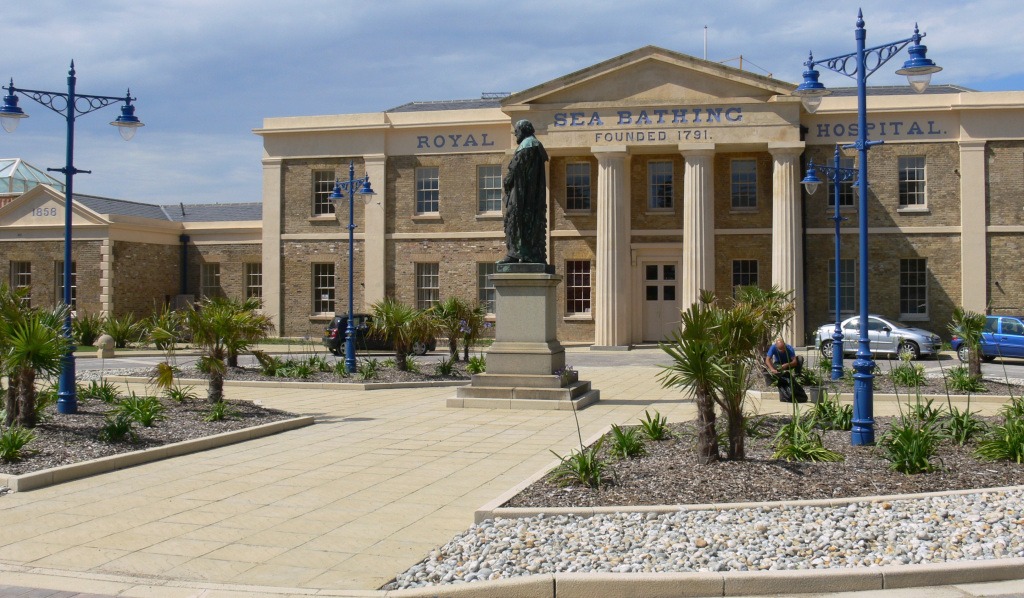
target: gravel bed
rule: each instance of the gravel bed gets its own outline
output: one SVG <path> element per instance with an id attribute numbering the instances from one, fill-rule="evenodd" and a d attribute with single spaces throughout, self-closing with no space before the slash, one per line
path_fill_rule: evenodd
<path id="1" fill-rule="evenodd" d="M 461 534 L 382 588 L 395 589 L 490 580 L 537 574 L 580 572 L 637 573 L 751 571 L 844 568 L 1024 557 L 1024 492 L 978 492 L 914 500 L 896 500 L 873 503 L 861 502 L 839 507 L 788 506 L 720 511 L 693 511 L 664 514 L 620 513 L 590 517 L 554 516 L 488 520 Z"/>

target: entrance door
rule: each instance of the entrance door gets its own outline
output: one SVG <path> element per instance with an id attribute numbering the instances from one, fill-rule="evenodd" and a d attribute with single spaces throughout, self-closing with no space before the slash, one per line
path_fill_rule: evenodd
<path id="1" fill-rule="evenodd" d="M 644 282 L 643 341 L 648 342 L 664 341 L 680 324 L 680 306 L 678 296 L 677 263 L 648 263 L 644 265 Z"/>

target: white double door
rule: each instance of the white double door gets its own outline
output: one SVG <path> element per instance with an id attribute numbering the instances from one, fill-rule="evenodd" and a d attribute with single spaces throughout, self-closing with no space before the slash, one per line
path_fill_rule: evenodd
<path id="1" fill-rule="evenodd" d="M 642 264 L 643 272 L 643 342 L 656 342 L 664 340 L 680 327 L 680 299 L 678 275 L 679 269 L 679 262 L 647 262 Z"/>

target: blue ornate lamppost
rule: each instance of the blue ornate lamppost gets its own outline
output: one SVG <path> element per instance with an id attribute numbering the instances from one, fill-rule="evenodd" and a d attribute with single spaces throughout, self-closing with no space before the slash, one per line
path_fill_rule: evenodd
<path id="1" fill-rule="evenodd" d="M 359 179 L 355 179 L 354 161 L 350 161 L 348 182 L 336 180 L 334 188 L 328 199 L 333 202 L 337 202 L 343 199 L 342 190 L 347 190 L 349 207 L 348 242 L 348 310 L 345 346 L 345 368 L 350 373 L 356 370 L 355 348 L 354 344 L 355 332 L 353 321 L 353 290 L 354 234 L 354 197 L 357 185 L 362 185 L 358 192 L 367 201 L 375 194 L 370 185 L 369 176 L 365 175 Z"/>
<path id="2" fill-rule="evenodd" d="M 18 105 L 18 94 L 24 95 L 64 117 L 67 125 L 66 162 L 64 168 L 50 168 L 46 170 L 65 173 L 65 199 L 63 286 L 63 302 L 69 309 L 63 325 L 63 335 L 69 340 L 69 348 L 64 357 L 59 381 L 57 409 L 59 413 L 72 414 L 77 412 L 77 402 L 75 382 L 75 364 L 70 307 L 72 298 L 72 214 L 73 178 L 75 174 L 92 172 L 74 168 L 74 127 L 76 118 L 118 102 L 122 102 L 121 115 L 109 124 L 118 127 L 122 138 L 127 141 L 132 139 L 137 129 L 144 125 L 134 114 L 135 108 L 131 103 L 137 99 L 130 96 L 130 90 L 122 97 L 77 94 L 75 70 L 72 60 L 68 74 L 67 93 L 16 88 L 11 80 L 9 86 L 3 87 L 8 93 L 0 110 L 0 123 L 7 132 L 13 133 L 20 120 L 29 117 Z"/>
<path id="3" fill-rule="evenodd" d="M 819 74 L 815 67 L 819 65 L 839 74 L 855 79 L 857 87 L 858 131 L 856 142 L 848 146 L 857 149 L 859 153 L 859 259 L 860 299 L 858 353 L 853 365 L 855 370 L 853 426 L 850 439 L 853 445 L 869 445 L 874 443 L 873 396 L 873 370 L 875 366 L 870 349 L 868 333 L 868 281 L 867 152 L 871 146 L 881 144 L 882 140 L 868 141 L 867 136 L 866 93 L 866 79 L 909 44 L 910 57 L 896 73 L 907 76 L 910 86 L 918 93 L 924 92 L 930 82 L 932 74 L 943 69 L 926 57 L 926 47 L 919 42 L 926 34 L 921 34 L 915 24 L 914 34 L 909 38 L 869 48 L 865 48 L 866 32 L 862 12 L 858 11 L 855 34 L 856 52 L 816 61 L 811 56 L 804 64 L 807 68 L 803 74 L 803 81 L 793 93 L 803 100 L 805 108 L 812 113 L 817 109 L 822 97 L 831 93 L 818 79 Z"/>
<path id="4" fill-rule="evenodd" d="M 851 168 L 844 168 L 840 166 L 840 147 L 837 143 L 834 155 L 834 163 L 832 167 L 814 164 L 813 158 L 809 163 L 806 175 L 802 182 L 808 193 L 813 195 L 822 181 L 817 177 L 816 172 L 821 172 L 824 177 L 833 179 L 835 203 L 833 220 L 835 225 L 835 273 L 834 277 L 835 293 L 835 328 L 833 333 L 831 379 L 836 380 L 842 378 L 844 369 L 843 358 L 843 335 L 841 327 L 841 270 L 840 266 L 841 250 L 840 223 L 847 218 L 840 215 L 840 201 L 841 183 L 853 180 L 857 173 L 857 169 Z"/>

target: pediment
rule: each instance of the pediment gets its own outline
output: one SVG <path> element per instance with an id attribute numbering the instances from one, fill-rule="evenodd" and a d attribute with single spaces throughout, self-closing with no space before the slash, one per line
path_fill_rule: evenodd
<path id="1" fill-rule="evenodd" d="M 612 102 L 622 105 L 694 104 L 716 102 L 726 98 L 747 98 L 767 100 L 776 95 L 791 93 L 796 85 L 652 46 L 648 46 L 512 95 L 502 102 L 504 107 L 527 104 L 532 105 L 585 105 L 597 103 Z"/>
<path id="2" fill-rule="evenodd" d="M 0 227 L 42 227 L 49 226 L 62 227 L 64 223 L 64 195 L 47 186 L 37 186 L 0 208 Z M 79 203 L 73 203 L 72 226 L 94 224 L 110 224 L 106 219 Z"/>

